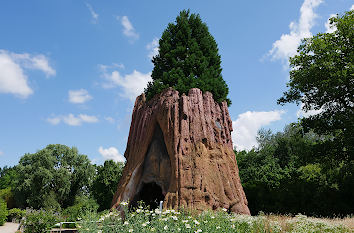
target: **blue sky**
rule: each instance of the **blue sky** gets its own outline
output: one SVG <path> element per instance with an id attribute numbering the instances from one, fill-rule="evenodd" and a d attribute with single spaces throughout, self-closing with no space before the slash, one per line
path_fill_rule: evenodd
<path id="1" fill-rule="evenodd" d="M 276 101 L 286 89 L 288 74 L 287 58 L 295 54 L 301 38 L 308 37 L 317 33 L 333 30 L 326 25 L 331 14 L 343 13 L 353 7 L 354 2 L 349 0 L 322 0 L 218 1 L 197 0 L 193 1 L 126 1 L 108 0 L 104 1 L 34 0 L 29 1 L 11 0 L 2 0 L 0 7 L 0 167 L 17 164 L 20 157 L 27 153 L 33 153 L 49 144 L 63 144 L 77 147 L 80 153 L 85 154 L 95 163 L 101 164 L 106 159 L 122 160 L 129 131 L 131 114 L 135 97 L 141 93 L 149 80 L 153 66 L 150 59 L 158 50 L 158 40 L 169 22 L 173 22 L 180 11 L 184 9 L 190 9 L 192 13 L 199 13 L 217 42 L 222 61 L 223 76 L 230 89 L 229 97 L 233 103 L 229 110 L 234 125 L 233 142 L 238 149 L 249 149 L 256 145 L 255 134 L 261 128 L 269 128 L 275 131 L 282 130 L 286 124 L 296 121 L 299 116 L 309 114 L 299 111 L 300 107 L 295 105 L 277 106 Z"/>

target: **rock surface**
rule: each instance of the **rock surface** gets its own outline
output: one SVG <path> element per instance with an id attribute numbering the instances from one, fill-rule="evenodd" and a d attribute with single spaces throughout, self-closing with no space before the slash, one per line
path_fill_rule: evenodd
<path id="1" fill-rule="evenodd" d="M 136 98 L 127 146 L 124 156 L 128 159 L 112 203 L 112 208 L 119 208 L 120 201 L 127 201 L 134 205 L 140 200 L 152 203 L 164 199 L 163 207 L 169 209 L 183 206 L 189 209 L 200 210 L 225 208 L 234 213 L 250 214 L 247 204 L 247 200 L 240 181 L 237 164 L 233 150 L 231 137 L 232 125 L 226 102 L 219 104 L 214 101 L 211 93 L 207 92 L 203 94 L 198 88 L 192 88 L 187 95 L 179 96 L 179 92 L 169 88 L 146 103 L 144 94 Z"/>

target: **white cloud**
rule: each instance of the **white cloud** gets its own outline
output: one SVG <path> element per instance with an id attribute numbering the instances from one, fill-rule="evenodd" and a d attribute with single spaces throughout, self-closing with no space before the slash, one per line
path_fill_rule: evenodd
<path id="1" fill-rule="evenodd" d="M 145 74 L 135 70 L 130 74 L 128 74 L 123 76 L 118 72 L 120 71 L 115 70 L 111 72 L 107 72 L 107 70 L 104 70 L 101 76 L 108 82 L 106 82 L 102 84 L 103 88 L 113 88 L 118 86 L 122 88 L 123 92 L 121 96 L 129 99 L 132 101 L 134 101 L 136 97 L 142 93 L 143 93 L 144 89 L 147 85 L 149 81 L 152 81 L 151 74 L 150 72 Z"/>
<path id="2" fill-rule="evenodd" d="M 297 112 L 297 116 L 298 118 L 305 117 L 305 118 L 311 116 L 316 115 L 324 111 L 323 110 L 322 108 L 318 110 L 312 109 L 313 110 L 309 110 L 307 111 L 303 110 L 304 105 L 305 104 L 301 103 L 300 108 Z"/>
<path id="3" fill-rule="evenodd" d="M 114 118 L 110 117 L 104 117 L 104 119 L 110 123 L 114 124 L 113 123 L 115 122 Z"/>
<path id="4" fill-rule="evenodd" d="M 335 25 L 330 25 L 330 23 L 329 19 L 336 16 L 336 14 L 330 14 L 330 15 L 326 23 L 325 22 L 326 33 L 332 33 L 337 29 Z"/>
<path id="5" fill-rule="evenodd" d="M 90 4 L 86 3 L 86 5 L 90 12 L 92 17 L 92 23 L 96 24 L 98 21 L 98 19 L 99 15 L 94 11 L 92 6 Z"/>
<path id="6" fill-rule="evenodd" d="M 12 60 L 12 59 L 6 52 L 0 51 L 0 93 L 10 93 L 22 98 L 27 98 L 29 95 L 33 94 L 33 90 L 29 87 L 27 77 L 24 73 L 21 67 Z"/>
<path id="7" fill-rule="evenodd" d="M 108 147 L 110 148 L 105 149 L 101 146 L 100 145 L 98 152 L 103 156 L 105 160 L 114 160 L 116 162 L 125 162 L 126 160 L 122 154 L 121 155 L 117 148 L 113 147 Z"/>
<path id="8" fill-rule="evenodd" d="M 92 99 L 92 98 L 91 94 L 90 96 L 87 90 L 83 89 L 78 89 L 80 90 L 69 90 L 68 94 L 69 96 L 69 102 L 76 104 L 82 104 Z"/>
<path id="9" fill-rule="evenodd" d="M 123 34 L 128 37 L 133 41 L 138 39 L 139 37 L 139 35 L 135 30 L 132 24 L 127 16 L 125 16 L 119 17 L 118 15 L 117 20 L 119 20 L 120 21 L 123 27 Z"/>
<path id="10" fill-rule="evenodd" d="M 107 65 L 99 64 L 98 67 L 101 72 L 106 72 L 110 69 L 119 68 L 119 69 L 123 69 L 125 68 L 124 64 L 120 64 L 114 63 L 111 65 Z"/>
<path id="11" fill-rule="evenodd" d="M 51 118 L 47 118 L 47 120 L 50 124 L 55 125 L 59 124 L 61 122 L 61 118 L 59 117 L 49 117 Z"/>
<path id="12" fill-rule="evenodd" d="M 260 130 L 262 126 L 268 125 L 272 122 L 280 120 L 282 115 L 285 111 L 277 110 L 272 111 L 264 112 L 254 112 L 248 111 L 239 115 L 237 120 L 232 122 L 234 131 L 232 133 L 232 137 L 233 143 L 237 150 L 249 150 L 253 147 L 257 145 L 256 137 L 258 130 Z"/>
<path id="13" fill-rule="evenodd" d="M 70 113 L 70 114 L 67 115 L 55 116 L 47 118 L 47 120 L 50 124 L 55 125 L 59 124 L 61 122 L 71 126 L 79 126 L 83 124 L 84 123 L 95 123 L 99 121 L 97 117 L 84 114 L 80 114 L 76 116 L 75 115 Z"/>
<path id="14" fill-rule="evenodd" d="M 321 4 L 324 0 L 304 0 L 304 1 L 300 9 L 300 17 L 297 23 L 293 21 L 289 24 L 290 33 L 281 35 L 280 39 L 274 42 L 272 48 L 267 54 L 272 57 L 272 60 L 283 60 L 284 64 L 288 64 L 288 58 L 295 55 L 302 39 L 307 38 L 312 36 L 311 30 L 314 24 L 314 22 L 317 16 L 314 11 L 315 8 Z"/>
<path id="15" fill-rule="evenodd" d="M 21 65 L 21 67 L 29 69 L 38 70 L 39 70 L 45 73 L 47 77 L 56 75 L 56 71 L 49 65 L 49 61 L 47 57 L 46 56 L 42 54 L 36 55 L 34 56 L 27 53 L 19 54 L 13 53 L 9 53 L 10 55 L 17 64 Z"/>
<path id="16" fill-rule="evenodd" d="M 155 37 L 152 42 L 146 45 L 146 49 L 150 51 L 149 52 L 148 57 L 151 59 L 159 53 L 159 42 L 158 38 Z"/>
<path id="17" fill-rule="evenodd" d="M 354 10 L 354 4 L 353 4 L 350 9 L 350 10 Z"/>
<path id="18" fill-rule="evenodd" d="M 8 51 L 4 50 L 0 50 L 0 93 L 6 93 L 13 94 L 18 97 L 22 98 L 26 98 L 34 92 L 28 83 L 28 78 L 23 69 L 30 69 L 39 70 L 45 73 L 47 77 L 55 75 L 56 71 L 49 65 L 48 58 L 41 54 L 34 56 L 27 53 L 20 54 L 12 53 Z"/>

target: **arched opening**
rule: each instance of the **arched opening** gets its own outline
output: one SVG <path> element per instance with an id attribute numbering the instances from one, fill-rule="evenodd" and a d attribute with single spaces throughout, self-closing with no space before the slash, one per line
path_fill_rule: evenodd
<path id="1" fill-rule="evenodd" d="M 141 190 L 136 194 L 130 204 L 130 208 L 135 208 L 139 205 L 139 201 L 141 201 L 152 210 L 153 210 L 159 207 L 159 203 L 164 200 L 164 195 L 163 195 L 161 187 L 154 182 L 149 182 L 151 183 L 143 183 L 142 186 Z"/>
<path id="2" fill-rule="evenodd" d="M 129 208 L 133 208 L 138 206 L 139 201 L 143 201 L 145 205 L 150 207 L 150 209 L 156 209 L 159 205 L 160 201 L 163 201 L 165 196 L 168 191 L 172 172 L 171 171 L 171 162 L 169 157 L 164 139 L 163 133 L 159 125 L 157 123 L 154 132 L 142 166 L 142 174 L 136 189 L 136 192 L 130 202 Z"/>

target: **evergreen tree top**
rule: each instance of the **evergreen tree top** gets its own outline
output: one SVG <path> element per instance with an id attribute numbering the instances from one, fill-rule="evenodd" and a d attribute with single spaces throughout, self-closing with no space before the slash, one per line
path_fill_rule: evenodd
<path id="1" fill-rule="evenodd" d="M 147 100 L 151 99 L 155 95 L 162 92 L 165 88 L 172 87 L 181 93 L 187 93 L 192 88 L 200 88 L 203 92 L 208 91 L 212 93 L 215 100 L 218 102 L 226 101 L 230 106 L 231 102 L 227 97 L 228 93 L 228 88 L 221 74 L 221 59 L 218 50 L 217 44 L 212 36 L 209 32 L 207 25 L 203 22 L 198 14 L 190 14 L 189 10 L 182 10 L 174 23 L 170 23 L 163 33 L 159 43 L 159 53 L 152 60 L 154 67 L 152 73 L 153 82 L 149 82 L 145 92 Z"/>

